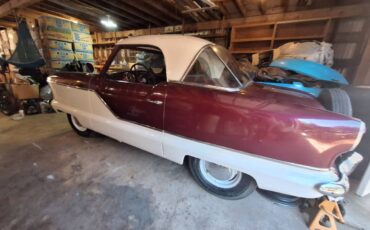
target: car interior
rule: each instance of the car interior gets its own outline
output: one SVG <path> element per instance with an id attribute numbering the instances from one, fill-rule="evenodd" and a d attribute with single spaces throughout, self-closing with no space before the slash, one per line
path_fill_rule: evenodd
<path id="1" fill-rule="evenodd" d="M 143 47 L 123 47 L 117 52 L 108 69 L 107 73 L 109 78 L 119 81 L 129 82 L 134 83 L 139 83 L 151 85 L 155 85 L 161 82 L 166 82 L 166 71 L 163 53 L 159 49 L 152 47 Z"/>

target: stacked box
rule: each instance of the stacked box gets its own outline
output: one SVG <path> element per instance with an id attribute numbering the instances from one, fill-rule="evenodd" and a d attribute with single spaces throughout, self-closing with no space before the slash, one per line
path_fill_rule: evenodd
<path id="1" fill-rule="evenodd" d="M 75 57 L 75 55 L 73 51 L 64 50 L 56 49 L 49 49 L 50 59 L 53 61 L 73 61 Z"/>
<path id="2" fill-rule="evenodd" d="M 93 53 L 93 46 L 90 44 L 86 43 L 74 42 L 74 48 L 76 52 L 80 52 Z"/>
<path id="3" fill-rule="evenodd" d="M 41 30 L 45 38 L 53 40 L 59 40 L 64 41 L 71 42 L 73 41 L 73 37 L 71 27 L 71 22 L 66 20 L 61 19 L 47 16 L 42 16 L 39 21 L 41 26 Z"/>
<path id="4" fill-rule="evenodd" d="M 50 67 L 54 69 L 61 69 L 67 64 L 76 59 L 84 63 L 89 62 L 94 63 L 92 42 L 92 38 L 90 34 L 89 27 L 86 25 L 48 16 L 39 17 L 39 24 L 41 27 L 41 31 L 43 35 L 43 45 L 46 50 L 44 53 Z"/>
<path id="5" fill-rule="evenodd" d="M 82 62 L 87 63 L 85 62 L 94 63 L 93 48 L 92 44 L 93 42 L 92 38 L 90 34 L 89 27 L 86 25 L 78 23 L 73 23 L 72 26 L 72 31 L 74 43 L 74 48 L 76 59 Z"/>
<path id="6" fill-rule="evenodd" d="M 81 52 L 76 51 L 75 54 L 75 55 L 78 61 L 79 60 L 85 62 L 94 62 L 94 58 L 93 53 Z"/>
<path id="7" fill-rule="evenodd" d="M 72 43 L 68 42 L 53 40 L 48 40 L 48 48 L 51 49 L 65 50 L 72 51 Z"/>
<path id="8" fill-rule="evenodd" d="M 82 24 L 78 23 L 72 23 L 72 31 L 78 32 L 86 34 L 90 34 L 89 26 L 87 25 Z"/>
<path id="9" fill-rule="evenodd" d="M 73 36 L 71 26 L 72 23 L 70 21 L 58 18 L 47 16 L 43 16 L 39 18 L 39 22 L 44 51 L 45 58 L 47 61 L 49 67 L 53 69 L 61 69 L 67 64 L 71 62 L 75 59 L 75 56 L 72 48 Z"/>

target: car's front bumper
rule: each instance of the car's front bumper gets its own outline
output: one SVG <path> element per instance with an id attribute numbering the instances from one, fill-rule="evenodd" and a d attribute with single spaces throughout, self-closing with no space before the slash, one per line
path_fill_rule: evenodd
<path id="1" fill-rule="evenodd" d="M 353 152 L 338 164 L 337 168 L 339 175 L 339 180 L 335 182 L 326 183 L 320 184 L 317 187 L 318 191 L 325 195 L 329 197 L 337 198 L 338 197 L 342 197 L 349 190 L 350 186 L 349 182 L 348 177 L 354 170 L 357 166 L 363 159 L 363 158 L 359 153 L 355 152 Z"/>

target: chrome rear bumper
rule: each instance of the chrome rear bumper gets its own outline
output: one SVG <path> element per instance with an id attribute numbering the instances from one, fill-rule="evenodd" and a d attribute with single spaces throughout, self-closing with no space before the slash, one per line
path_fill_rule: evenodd
<path id="1" fill-rule="evenodd" d="M 334 182 L 319 184 L 319 186 L 317 186 L 318 191 L 325 195 L 329 197 L 335 197 L 333 198 L 342 197 L 349 190 L 350 186 L 349 182 L 348 177 L 354 170 L 357 166 L 363 159 L 362 155 L 356 152 L 354 152 L 351 154 L 344 160 L 338 165 L 338 170 L 340 178 L 338 181 Z"/>

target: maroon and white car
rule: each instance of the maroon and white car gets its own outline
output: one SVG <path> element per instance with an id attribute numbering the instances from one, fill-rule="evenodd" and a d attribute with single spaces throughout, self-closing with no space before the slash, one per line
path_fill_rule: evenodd
<path id="1" fill-rule="evenodd" d="M 159 35 L 134 37 L 122 40 L 115 46 L 109 59 L 100 74 L 68 73 L 59 73 L 48 78 L 54 97 L 52 104 L 55 110 L 67 113 L 72 128 L 81 136 L 89 136 L 92 130 L 180 164 L 188 163 L 190 170 L 196 181 L 208 191 L 221 197 L 233 199 L 241 198 L 252 192 L 256 185 L 262 189 L 304 198 L 316 198 L 326 195 L 330 197 L 341 197 L 349 188 L 347 177 L 362 159 L 361 155 L 354 151 L 365 131 L 365 124 L 356 118 L 348 117 L 325 110 L 314 98 L 307 94 L 254 83 L 248 75 L 248 71 L 241 71 L 239 65 L 225 49 L 208 41 L 193 37 L 177 35 Z"/>

